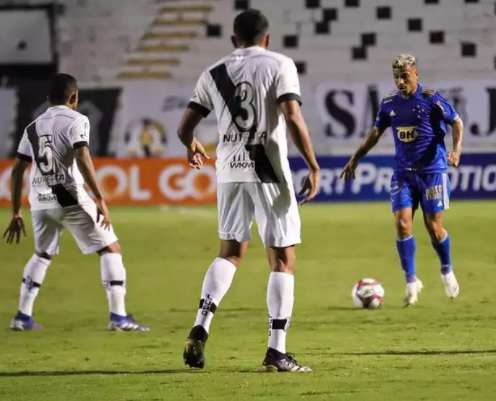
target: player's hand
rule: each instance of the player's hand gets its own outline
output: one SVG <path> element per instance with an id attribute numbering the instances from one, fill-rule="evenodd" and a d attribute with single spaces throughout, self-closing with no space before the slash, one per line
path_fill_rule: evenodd
<path id="1" fill-rule="evenodd" d="M 190 146 L 187 150 L 187 155 L 189 166 L 196 169 L 200 169 L 203 165 L 205 160 L 210 159 L 202 144 L 195 138 L 194 139 Z"/>
<path id="2" fill-rule="evenodd" d="M 3 237 L 6 241 L 9 244 L 14 242 L 19 243 L 21 238 L 21 232 L 26 237 L 25 225 L 22 216 L 18 215 L 12 216 L 12 218 L 8 226 L 3 235 Z"/>
<path id="3" fill-rule="evenodd" d="M 300 201 L 300 205 L 306 203 L 312 200 L 318 194 L 320 187 L 320 169 L 316 169 L 310 171 L 307 177 L 304 179 L 302 187 L 298 194 L 300 196 L 304 196 L 304 198 Z"/>
<path id="4" fill-rule="evenodd" d="M 96 200 L 97 210 L 97 220 L 104 229 L 109 230 L 111 226 L 110 214 L 107 206 L 105 200 L 102 198 Z"/>
<path id="5" fill-rule="evenodd" d="M 355 171 L 358 163 L 356 162 L 354 158 L 350 158 L 350 159 L 346 164 L 340 174 L 340 178 L 345 180 L 346 181 L 350 180 L 355 178 Z"/>
<path id="6" fill-rule="evenodd" d="M 460 151 L 450 151 L 448 154 L 448 163 L 449 165 L 454 167 L 458 167 L 460 163 L 460 158 L 461 154 Z"/>

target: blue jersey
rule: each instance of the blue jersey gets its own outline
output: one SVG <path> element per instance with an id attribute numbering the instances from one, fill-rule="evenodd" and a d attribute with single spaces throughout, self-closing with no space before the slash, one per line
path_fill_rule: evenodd
<path id="1" fill-rule="evenodd" d="M 444 141 L 444 137 L 447 131 L 447 124 L 452 124 L 458 116 L 456 112 L 446 99 L 437 92 L 425 89 L 418 85 L 415 94 L 407 98 L 403 97 L 397 92 L 383 99 L 374 125 L 381 131 L 390 126 L 393 132 L 396 154 L 396 165 L 395 169 L 397 172 L 410 171 L 425 173 L 439 173 L 447 170 L 447 153 Z"/>

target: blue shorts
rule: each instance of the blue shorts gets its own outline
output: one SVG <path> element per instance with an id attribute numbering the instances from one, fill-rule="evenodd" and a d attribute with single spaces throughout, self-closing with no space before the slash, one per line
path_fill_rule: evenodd
<path id="1" fill-rule="evenodd" d="M 391 191 L 390 193 L 393 213 L 404 208 L 412 208 L 414 211 L 420 205 L 424 213 L 436 213 L 449 208 L 450 183 L 447 173 L 428 173 L 406 172 L 395 172 L 392 177 L 391 182 Z"/>

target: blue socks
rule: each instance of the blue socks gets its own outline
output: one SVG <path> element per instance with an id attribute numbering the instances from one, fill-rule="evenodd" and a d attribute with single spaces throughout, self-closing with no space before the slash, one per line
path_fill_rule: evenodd
<path id="1" fill-rule="evenodd" d="M 441 272 L 443 275 L 449 273 L 452 269 L 451 263 L 450 244 L 450 239 L 447 231 L 445 237 L 440 242 L 432 241 L 432 245 L 439 257 L 441 265 Z"/>
<path id="2" fill-rule="evenodd" d="M 416 281 L 415 262 L 415 257 L 416 243 L 413 235 L 404 239 L 400 239 L 396 241 L 398 251 L 403 271 L 404 271 L 407 283 Z"/>

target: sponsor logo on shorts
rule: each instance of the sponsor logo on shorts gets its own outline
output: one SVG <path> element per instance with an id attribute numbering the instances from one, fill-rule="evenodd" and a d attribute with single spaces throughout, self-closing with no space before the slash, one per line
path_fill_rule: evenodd
<path id="1" fill-rule="evenodd" d="M 430 187 L 425 190 L 425 196 L 427 200 L 433 200 L 442 199 L 443 195 L 443 186 L 441 185 L 436 185 Z"/>
<path id="2" fill-rule="evenodd" d="M 400 141 L 407 143 L 412 142 L 418 137 L 418 133 L 416 129 L 416 126 L 403 126 L 401 127 L 397 127 L 397 136 Z"/>

